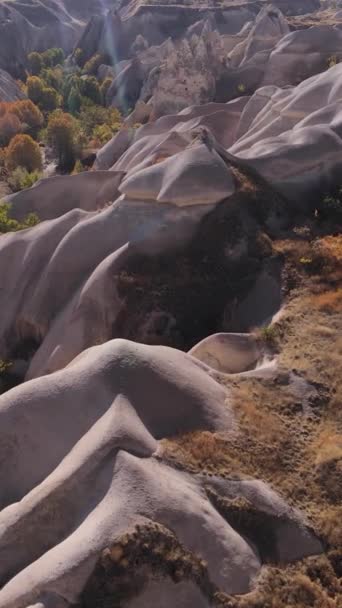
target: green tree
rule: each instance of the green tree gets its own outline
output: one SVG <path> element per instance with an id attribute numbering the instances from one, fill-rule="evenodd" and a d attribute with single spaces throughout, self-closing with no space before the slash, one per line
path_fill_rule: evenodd
<path id="1" fill-rule="evenodd" d="M 67 107 L 68 98 L 72 89 L 77 89 L 81 95 L 82 82 L 80 77 L 78 73 L 70 73 L 72 74 L 67 74 L 63 81 L 61 88 L 61 92 L 64 100 L 64 103 Z"/>
<path id="2" fill-rule="evenodd" d="M 42 110 L 49 112 L 54 110 L 58 108 L 61 104 L 61 99 L 59 95 L 56 90 L 50 87 L 43 88 L 42 95 L 40 103 Z"/>
<path id="3" fill-rule="evenodd" d="M 101 85 L 100 89 L 102 101 L 103 106 L 104 105 L 106 105 L 106 100 L 108 91 L 112 83 L 112 78 L 108 77 L 106 78 L 105 78 Z"/>
<path id="4" fill-rule="evenodd" d="M 39 144 L 32 139 L 29 135 L 21 134 L 17 134 L 10 142 L 6 152 L 6 166 L 9 170 L 13 170 L 21 166 L 29 172 L 38 171 L 42 169 L 42 158 Z"/>
<path id="5" fill-rule="evenodd" d="M 81 107 L 82 101 L 82 97 L 77 87 L 72 87 L 70 91 L 69 95 L 67 99 L 67 105 L 68 109 L 72 114 L 79 113 Z"/>
<path id="6" fill-rule="evenodd" d="M 50 115 L 47 128 L 47 139 L 48 143 L 52 148 L 58 159 L 61 169 L 65 170 L 69 170 L 73 168 L 76 159 L 77 143 L 77 137 L 79 130 L 77 121 L 71 115 L 60 110 L 59 110 Z"/>
<path id="7" fill-rule="evenodd" d="M 89 99 L 95 104 L 97 105 L 101 104 L 102 99 L 99 84 L 97 80 L 94 76 L 87 76 L 82 81 L 82 94 Z"/>
<path id="8" fill-rule="evenodd" d="M 105 56 L 99 53 L 97 53 L 92 56 L 85 64 L 83 69 L 83 73 L 96 76 L 98 69 L 100 65 L 105 63 L 109 60 Z"/>
<path id="9" fill-rule="evenodd" d="M 59 64 L 63 64 L 65 57 L 64 51 L 60 48 L 52 48 L 42 53 L 42 59 L 45 67 L 53 67 Z"/>
<path id="10" fill-rule="evenodd" d="M 31 74 L 35 76 L 39 75 L 43 67 L 43 60 L 41 55 L 37 52 L 31 52 L 28 56 L 29 70 Z"/>
<path id="11" fill-rule="evenodd" d="M 27 80 L 26 84 L 27 86 L 27 93 L 28 97 L 33 103 L 38 104 L 41 100 L 44 87 L 44 83 L 39 77 L 35 76 L 30 76 Z"/>
<path id="12" fill-rule="evenodd" d="M 73 58 L 75 62 L 79 67 L 83 67 L 84 63 L 84 53 L 82 49 L 80 48 L 76 48 L 73 54 Z"/>
<path id="13" fill-rule="evenodd" d="M 48 88 L 49 87 L 53 88 L 57 90 L 61 88 L 63 81 L 63 71 L 61 67 L 58 66 L 54 68 L 45 68 L 41 71 L 40 76 Z"/>

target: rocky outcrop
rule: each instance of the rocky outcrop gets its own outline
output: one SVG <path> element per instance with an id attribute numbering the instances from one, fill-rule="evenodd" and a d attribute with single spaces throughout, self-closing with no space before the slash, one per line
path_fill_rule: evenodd
<path id="1" fill-rule="evenodd" d="M 3 608 L 38 604 L 55 607 L 72 605 L 82 600 L 82 591 L 89 598 L 100 592 L 105 598 L 120 577 L 111 574 L 111 564 L 119 566 L 125 544 L 144 538 L 147 545 L 140 561 L 136 550 L 133 574 L 142 562 L 148 563 L 150 542 L 157 536 L 161 540 L 159 563 L 162 569 L 164 544 L 172 542 L 187 559 L 181 607 L 186 608 L 190 599 L 206 591 L 208 604 L 216 589 L 229 593 L 245 593 L 262 566 L 262 554 L 282 563 L 321 551 L 321 544 L 306 526 L 304 518 L 265 484 L 254 480 L 242 481 L 188 474 L 171 467 L 158 456 L 158 440 L 176 433 L 198 429 L 232 430 L 234 423 L 229 395 L 208 375 L 205 366 L 186 354 L 165 347 L 140 345 L 122 340 L 114 340 L 84 352 L 63 371 L 50 376 L 39 378 L 0 397 L 0 449 L 6 452 L 6 461 L 0 468 L 1 487 L 0 540 L 0 576 L 3 586 L 0 592 L 0 601 Z M 241 530 L 243 509 L 257 517 L 263 532 L 252 538 Z M 225 519 L 217 509 L 220 503 L 228 509 L 240 504 L 240 517 Z M 196 560 L 201 560 L 202 583 L 198 577 L 187 588 L 187 577 L 191 579 Z M 166 608 L 173 606 L 172 595 L 166 595 Z M 143 590 L 144 601 L 151 591 Z M 167 567 L 165 563 L 166 590 L 167 586 Z"/>
<path id="2" fill-rule="evenodd" d="M 133 60 L 129 61 L 113 80 L 113 81 L 107 92 L 107 103 L 116 107 L 124 113 L 127 113 L 128 110 L 134 108 L 136 103 L 139 98 L 145 75 L 144 69 L 139 59 L 135 58 Z"/>
<path id="3" fill-rule="evenodd" d="M 66 0 L 51 0 L 47 3 L 36 0 L 26 3 L 15 0 L 9 2 L 0 0 L 0 67 L 8 71 L 15 77 L 22 77 L 25 69 L 28 53 L 34 50 L 42 51 L 52 47 L 61 47 L 67 52 L 71 51 L 91 15 L 103 13 L 110 2 L 106 0 L 88 0 L 80 2 L 70 2 Z"/>
<path id="4" fill-rule="evenodd" d="M 0 101 L 10 102 L 19 100 L 25 98 L 25 95 L 19 86 L 13 78 L 8 73 L 1 69 L 0 70 Z"/>

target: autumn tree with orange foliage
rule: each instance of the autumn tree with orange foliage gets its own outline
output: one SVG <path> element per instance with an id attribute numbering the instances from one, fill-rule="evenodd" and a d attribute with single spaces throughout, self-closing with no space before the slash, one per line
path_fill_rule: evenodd
<path id="1" fill-rule="evenodd" d="M 7 145 L 10 141 L 16 134 L 20 133 L 22 126 L 18 117 L 14 114 L 10 112 L 6 111 L 1 111 L 4 109 L 1 108 L 2 104 L 0 104 L 0 146 L 2 147 Z"/>
<path id="2" fill-rule="evenodd" d="M 6 146 L 15 135 L 22 132 L 27 132 L 33 136 L 36 136 L 38 130 L 42 127 L 44 120 L 43 116 L 39 109 L 31 100 L 26 99 L 13 102 L 0 102 L 0 146 Z"/>
<path id="3" fill-rule="evenodd" d="M 42 158 L 39 144 L 32 139 L 29 135 L 22 134 L 18 134 L 11 140 L 6 152 L 6 168 L 12 171 L 18 167 L 25 168 L 28 172 L 39 171 L 42 169 Z"/>
<path id="4" fill-rule="evenodd" d="M 20 121 L 24 126 L 27 125 L 28 129 L 34 134 L 43 126 L 44 120 L 43 114 L 40 110 L 32 101 L 28 99 L 24 99 L 13 103 L 10 109 L 10 111 L 18 117 Z"/>

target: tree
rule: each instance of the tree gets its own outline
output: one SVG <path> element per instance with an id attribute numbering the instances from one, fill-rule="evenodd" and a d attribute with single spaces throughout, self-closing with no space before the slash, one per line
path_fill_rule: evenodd
<path id="1" fill-rule="evenodd" d="M 82 102 L 82 98 L 78 88 L 74 87 L 72 87 L 70 91 L 69 95 L 67 99 L 67 106 L 69 111 L 73 114 L 78 113 L 80 110 Z"/>
<path id="2" fill-rule="evenodd" d="M 16 115 L 19 119 L 22 124 L 27 126 L 32 133 L 36 133 L 38 129 L 42 127 L 44 121 L 44 117 L 38 107 L 29 99 L 25 99 L 13 103 L 10 112 Z"/>
<path id="3" fill-rule="evenodd" d="M 6 107 L 11 104 L 0 104 L 0 146 L 6 146 L 12 138 L 22 130 L 22 126 L 20 121 L 18 117 L 14 114 L 8 111 L 7 107 L 5 111 L 1 111 L 1 106 L 5 105 Z"/>
<path id="4" fill-rule="evenodd" d="M 39 77 L 35 76 L 30 76 L 27 80 L 26 84 L 27 86 L 27 93 L 28 97 L 33 103 L 38 104 L 42 97 L 44 87 L 44 83 Z"/>
<path id="5" fill-rule="evenodd" d="M 53 67 L 64 62 L 65 58 L 65 56 L 64 51 L 60 48 L 51 48 L 44 52 L 42 55 L 43 62 L 45 67 Z"/>
<path id="6" fill-rule="evenodd" d="M 113 81 L 113 79 L 109 77 L 106 77 L 102 83 L 100 89 L 102 100 L 102 104 L 105 105 L 106 105 L 106 100 L 108 91 Z"/>
<path id="7" fill-rule="evenodd" d="M 96 76 L 98 69 L 100 65 L 105 63 L 109 60 L 106 56 L 99 53 L 97 53 L 92 56 L 85 64 L 83 69 L 83 73 Z"/>
<path id="8" fill-rule="evenodd" d="M 6 151 L 6 166 L 9 170 L 13 170 L 19 167 L 23 167 L 29 172 L 38 171 L 42 169 L 42 158 L 40 148 L 37 142 L 35 142 L 29 135 L 19 134 L 12 138 Z"/>
<path id="9" fill-rule="evenodd" d="M 101 94 L 99 85 L 97 79 L 93 76 L 87 76 L 82 81 L 82 91 L 83 95 L 91 100 L 94 104 L 99 105 L 101 104 Z"/>
<path id="10" fill-rule="evenodd" d="M 59 95 L 56 90 L 50 87 L 44 87 L 42 93 L 40 103 L 40 105 L 43 110 L 48 112 L 57 109 L 61 103 L 61 99 Z"/>
<path id="11" fill-rule="evenodd" d="M 65 170 L 71 170 L 75 162 L 76 154 L 77 142 L 78 124 L 74 117 L 60 110 L 52 114 L 49 119 L 47 129 L 47 139 L 48 143 L 52 148 L 58 159 L 60 167 Z"/>
<path id="12" fill-rule="evenodd" d="M 84 53 L 82 49 L 80 48 L 76 48 L 73 54 L 73 58 L 77 66 L 82 67 L 84 64 Z"/>
<path id="13" fill-rule="evenodd" d="M 30 73 L 35 76 L 39 75 L 43 67 L 43 60 L 41 55 L 37 52 L 32 52 L 28 55 L 29 69 Z"/>
<path id="14" fill-rule="evenodd" d="M 44 68 L 41 72 L 40 76 L 44 82 L 47 87 L 53 88 L 60 91 L 63 81 L 63 72 L 62 67 L 58 66 L 54 68 Z"/>

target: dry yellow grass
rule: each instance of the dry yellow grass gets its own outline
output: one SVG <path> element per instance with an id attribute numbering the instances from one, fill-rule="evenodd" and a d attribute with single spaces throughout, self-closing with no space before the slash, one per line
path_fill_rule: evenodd
<path id="1" fill-rule="evenodd" d="M 328 422 L 323 428 L 316 439 L 313 443 L 312 447 L 315 453 L 315 464 L 318 466 L 333 460 L 342 459 L 342 434 L 337 432 L 336 428 L 332 422 Z"/>
<path id="2" fill-rule="evenodd" d="M 230 399 L 238 424 L 238 432 L 227 436 L 222 433 L 196 432 L 162 442 L 166 455 L 188 470 L 233 477 L 253 477 L 265 480 L 291 504 L 301 509 L 329 548 L 327 554 L 284 568 L 265 568 L 253 592 L 241 597 L 227 597 L 224 593 L 217 596 L 217 606 L 227 608 L 342 608 L 342 589 L 339 581 L 342 553 L 342 317 L 342 292 L 339 281 L 342 271 L 342 237 L 326 237 L 319 239 L 296 238 L 273 243 L 274 250 L 285 257 L 285 268 L 291 287 L 286 305 L 276 324 L 276 345 L 278 352 L 279 373 L 275 378 L 267 379 L 223 377 L 219 380 L 229 386 Z M 294 391 L 291 383 L 292 373 L 306 386 L 309 394 Z"/>
<path id="3" fill-rule="evenodd" d="M 325 312 L 342 312 L 342 289 L 338 289 L 336 290 L 331 290 L 324 292 L 320 294 L 313 294 L 310 299 L 308 303 L 316 308 Z"/>

